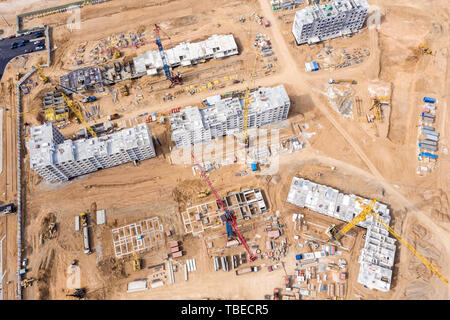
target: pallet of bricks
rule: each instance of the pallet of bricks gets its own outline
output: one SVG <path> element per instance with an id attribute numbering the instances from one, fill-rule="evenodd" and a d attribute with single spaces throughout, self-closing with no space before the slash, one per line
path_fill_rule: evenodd
<path id="1" fill-rule="evenodd" d="M 424 97 L 423 100 L 424 103 L 422 109 L 419 119 L 418 146 L 418 157 L 419 165 L 417 169 L 417 174 L 420 175 L 426 174 L 432 171 L 436 165 L 438 148 L 439 134 L 436 130 L 435 126 L 436 114 L 436 99 L 429 97 Z"/>

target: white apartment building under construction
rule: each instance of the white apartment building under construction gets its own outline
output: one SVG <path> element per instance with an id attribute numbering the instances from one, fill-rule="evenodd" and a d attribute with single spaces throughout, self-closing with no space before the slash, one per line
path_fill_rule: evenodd
<path id="1" fill-rule="evenodd" d="M 313 44 L 340 36 L 349 35 L 359 31 L 362 27 L 366 19 L 369 7 L 367 0 L 334 0 L 327 4 L 309 6 L 296 12 L 292 28 L 292 32 L 298 45 L 305 44 Z"/>
<path id="2" fill-rule="evenodd" d="M 165 50 L 168 67 L 186 66 L 198 64 L 203 60 L 222 58 L 238 54 L 238 48 L 236 43 L 232 34 L 226 35 L 214 35 L 203 41 L 195 43 L 181 43 L 173 48 Z M 136 73 L 140 75 L 154 75 L 163 72 L 163 62 L 161 57 L 161 53 L 157 50 L 150 50 L 145 53 L 137 57 L 133 58 Z"/>
<path id="3" fill-rule="evenodd" d="M 50 123 L 46 123 L 40 126 L 30 128 L 31 138 L 26 143 L 30 159 L 30 167 L 47 181 L 52 182 L 66 181 L 71 178 L 79 176 L 102 169 L 119 165 L 131 161 L 148 159 L 156 156 L 151 133 L 146 124 L 141 124 L 135 127 L 127 129 L 104 136 L 87 139 L 73 140 L 67 139 Z"/>
<path id="4" fill-rule="evenodd" d="M 207 142 L 214 138 L 241 132 L 243 129 L 243 115 L 245 102 L 243 97 L 225 97 L 216 96 L 208 98 L 208 106 L 202 109 L 190 106 L 176 113 L 170 114 L 169 118 L 172 130 L 172 140 L 180 148 L 186 147 L 192 144 Z M 283 84 L 272 88 L 258 88 L 250 93 L 250 104 L 248 108 L 247 128 L 255 128 L 287 119 L 290 106 L 290 101 Z"/>
<path id="5" fill-rule="evenodd" d="M 392 275 L 392 270 L 394 263 L 396 248 L 396 239 L 391 237 L 389 231 L 384 228 L 376 219 L 368 215 L 364 221 L 360 221 L 357 226 L 367 229 L 364 246 L 361 250 L 358 260 L 360 267 L 357 281 L 369 289 L 376 289 L 380 291 L 386 292 L 390 290 Z M 335 189 L 328 186 L 318 184 L 302 178 L 294 177 L 286 201 L 302 208 L 307 208 L 311 210 L 340 220 L 346 222 L 350 222 L 354 217 L 360 213 L 362 209 L 359 203 L 354 199 L 359 198 L 365 203 L 369 205 L 370 200 L 359 197 L 353 194 L 344 194 Z M 373 209 L 388 226 L 391 220 L 388 205 L 376 202 Z"/>

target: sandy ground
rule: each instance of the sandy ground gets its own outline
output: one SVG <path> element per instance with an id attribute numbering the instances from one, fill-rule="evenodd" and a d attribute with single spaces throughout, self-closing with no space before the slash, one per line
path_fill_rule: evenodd
<path id="1" fill-rule="evenodd" d="M 440 151 L 437 168 L 424 178 L 416 175 L 417 160 L 415 154 L 417 115 L 421 107 L 421 97 L 428 95 L 438 98 L 437 129 L 440 133 L 440 150 L 448 146 L 448 96 L 449 60 L 447 48 L 449 43 L 448 26 L 449 13 L 445 1 L 412 2 L 404 1 L 385 2 L 374 0 L 369 2 L 380 7 L 383 14 L 379 31 L 365 29 L 353 37 L 328 41 L 335 47 L 367 47 L 371 55 L 361 64 L 333 71 L 305 72 L 303 66 L 323 45 L 295 47 L 290 31 L 293 12 L 272 12 L 268 1 L 210 1 L 206 3 L 187 0 L 168 1 L 164 3 L 115 0 L 109 3 L 81 9 L 82 30 L 70 33 L 63 23 L 68 15 L 56 15 L 28 21 L 26 25 L 52 24 L 55 43 L 55 64 L 44 71 L 52 80 L 71 69 L 68 57 L 82 42 L 94 43 L 115 33 L 134 31 L 143 26 L 150 35 L 153 23 L 168 26 L 172 43 L 203 38 L 213 33 L 232 32 L 237 39 L 242 53 L 238 56 L 223 61 L 207 63 L 197 68 L 218 67 L 231 61 L 242 60 L 240 69 L 223 69 L 241 80 L 250 80 L 248 75 L 253 62 L 252 39 L 257 31 L 269 34 L 278 60 L 275 73 L 255 79 L 251 86 L 270 86 L 284 84 L 292 101 L 289 119 L 291 123 L 307 123 L 315 133 L 304 150 L 281 156 L 278 184 L 256 176 L 234 177 L 243 167 L 236 165 L 224 167 L 211 173 L 213 183 L 220 194 L 248 187 L 258 187 L 264 190 L 270 204 L 270 214 L 280 211 L 289 228 L 290 215 L 302 210 L 286 205 L 285 200 L 292 176 L 296 174 L 340 189 L 367 197 L 374 197 L 391 206 L 394 218 L 393 226 L 445 275 L 449 275 L 449 208 L 448 197 L 450 181 L 448 155 Z M 43 279 L 24 293 L 27 299 L 65 299 L 69 291 L 66 287 L 67 268 L 73 259 L 79 259 L 82 283 L 92 299 L 181 299 L 185 298 L 260 299 L 283 285 L 283 270 L 245 275 L 234 281 L 234 273 L 214 272 L 202 238 L 183 237 L 179 204 L 173 196 L 173 190 L 183 190 L 197 203 L 195 193 L 200 182 L 190 168 L 170 164 L 167 129 L 159 124 L 151 124 L 152 131 L 160 138 L 164 147 L 158 149 L 158 158 L 145 161 L 136 167 L 130 164 L 94 173 L 60 185 L 49 185 L 27 169 L 24 176 L 26 205 L 25 222 L 25 254 L 30 260 L 30 276 Z M 126 294 L 126 283 L 135 278 L 151 277 L 148 268 L 134 273 L 129 259 L 112 262 L 111 228 L 138 221 L 156 215 L 160 217 L 165 227 L 175 230 L 175 237 L 182 241 L 188 258 L 196 257 L 199 268 L 185 283 L 182 271 L 176 272 L 176 284 L 139 293 Z M 359 230 L 354 248 L 347 258 L 350 263 L 345 299 L 449 299 L 449 289 L 436 276 L 432 277 L 405 247 L 398 246 L 392 290 L 388 293 L 368 291 L 356 282 L 359 266 L 356 261 L 362 234 Z M 358 80 L 355 92 L 368 104 L 367 85 L 376 79 L 392 84 L 392 108 L 385 133 L 376 138 L 367 125 L 342 117 L 331 108 L 323 94 L 329 77 Z M 143 112 L 166 112 L 174 107 L 199 104 L 202 99 L 215 94 L 244 89 L 251 81 L 236 84 L 224 83 L 225 87 L 190 95 L 180 93 L 175 100 L 163 102 L 162 95 L 180 88 L 144 94 L 144 103 L 134 106 L 133 99 L 142 80 L 131 87 L 131 97 L 119 98 L 120 106 L 112 103 L 111 96 L 101 97 L 100 102 L 103 117 L 121 107 L 122 121 L 134 119 Z M 15 113 L 13 109 L 4 116 L 3 171 L 0 177 L 4 202 L 15 199 L 15 136 L 11 135 L 16 121 L 7 115 Z M 107 210 L 107 223 L 104 227 L 93 226 L 93 248 L 100 249 L 88 256 L 83 255 L 81 234 L 74 232 L 73 217 L 94 204 Z M 1 219 L 0 235 L 8 235 L 7 279 L 15 273 L 15 216 Z M 1 107 L 14 106 L 14 74 L 24 68 L 12 61 L 1 82 Z M 58 225 L 58 237 L 39 244 L 42 222 L 49 213 L 54 214 Z M 257 12 L 271 21 L 271 27 L 266 29 L 249 20 L 242 24 L 237 22 L 239 15 Z M 52 87 L 39 84 L 25 100 L 25 110 L 31 110 L 40 104 L 39 95 Z M 141 254 L 146 266 L 161 263 L 164 247 Z M 286 271 L 292 275 L 296 250 L 292 245 L 292 233 L 287 233 L 291 246 L 286 260 Z M 14 22 L 14 13 L 26 11 L 24 2 L 15 2 L 15 11 L 6 7 L 4 17 Z M 26 7 L 34 9 L 64 3 L 64 1 L 37 1 Z M 424 57 L 416 48 L 419 42 L 425 42 L 435 53 Z M 256 227 L 244 235 L 249 239 L 263 232 Z M 25 122 L 38 123 L 34 114 L 24 114 Z M 14 282 L 7 286 L 8 298 L 14 298 Z M 62 132 L 68 136 L 78 129 L 69 125 Z M 193 77 L 187 79 L 188 84 L 206 80 Z M 320 218 L 309 212 L 303 212 L 314 221 Z M 138 54 L 155 46 L 148 45 L 137 50 Z M 28 158 L 24 157 L 24 167 L 28 168 Z"/>

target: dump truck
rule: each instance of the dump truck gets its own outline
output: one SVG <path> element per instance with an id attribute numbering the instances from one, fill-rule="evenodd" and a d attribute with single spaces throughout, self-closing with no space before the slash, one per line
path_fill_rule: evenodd
<path id="1" fill-rule="evenodd" d="M 234 271 L 236 272 L 236 275 L 240 275 L 251 272 L 256 272 L 258 271 L 258 267 L 256 266 L 251 266 L 253 267 L 249 267 Z"/>
<path id="2" fill-rule="evenodd" d="M 121 117 L 120 116 L 118 113 L 113 113 L 115 114 L 111 114 L 107 116 L 107 120 L 112 121 L 110 120 L 115 120 Z"/>
<path id="3" fill-rule="evenodd" d="M 122 95 L 124 96 L 128 96 L 129 95 L 129 91 L 127 86 L 125 83 L 121 88 L 120 90 Z"/>

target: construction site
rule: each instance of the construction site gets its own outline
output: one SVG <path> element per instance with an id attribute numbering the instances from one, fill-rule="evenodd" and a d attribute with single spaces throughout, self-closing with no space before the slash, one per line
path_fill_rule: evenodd
<path id="1" fill-rule="evenodd" d="M 0 53 L 9 52 L 0 63 L 0 108 L 1 126 L 0 197 L 0 300 L 119 299 L 162 300 L 416 300 L 449 300 L 450 256 L 450 161 L 448 150 L 450 57 L 448 52 L 450 14 L 447 1 L 317 0 L 291 1 L 273 0 L 223 1 L 157 0 L 18 1 L 0 0 Z M 43 38 L 35 43 L 43 49 L 28 49 L 26 37 Z"/>

